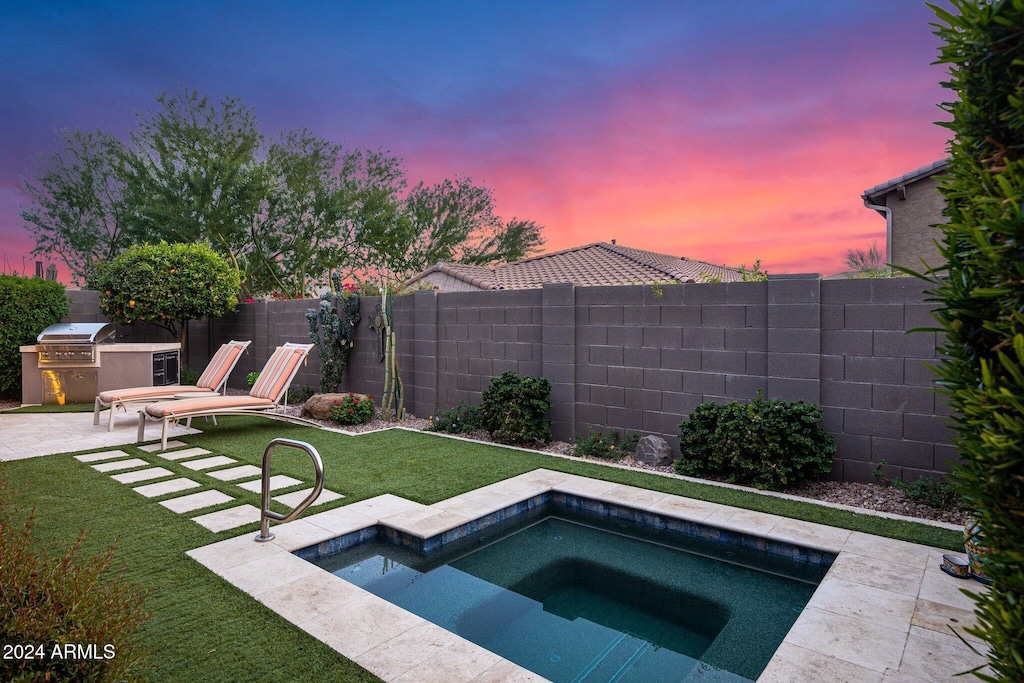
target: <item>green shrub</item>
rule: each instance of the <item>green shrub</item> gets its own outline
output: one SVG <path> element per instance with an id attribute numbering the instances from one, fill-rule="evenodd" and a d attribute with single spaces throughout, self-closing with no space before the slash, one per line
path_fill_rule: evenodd
<path id="1" fill-rule="evenodd" d="M 0 275 L 0 394 L 21 398 L 21 361 L 20 346 L 35 344 L 37 336 L 44 328 L 59 321 L 68 314 L 69 305 L 63 285 L 54 281 L 5 275 Z"/>
<path id="2" fill-rule="evenodd" d="M 135 630 L 146 617 L 142 607 L 144 594 L 120 575 L 110 571 L 115 548 L 83 561 L 80 553 L 84 531 L 69 549 L 62 551 L 36 541 L 32 534 L 34 519 L 31 514 L 24 520 L 5 481 L 0 480 L 0 627 L 0 643 L 7 645 L 32 645 L 43 649 L 32 652 L 42 657 L 9 659 L 6 655 L 0 662 L 0 681 L 115 681 L 140 680 L 143 655 L 134 642 Z M 69 644 L 96 645 L 95 656 L 53 657 L 54 649 Z"/>
<path id="3" fill-rule="evenodd" d="M 246 374 L 246 380 L 247 384 L 250 388 L 253 387 L 258 380 L 260 373 L 259 371 L 254 371 Z"/>
<path id="4" fill-rule="evenodd" d="M 935 33 L 944 41 L 938 62 L 949 65 L 950 101 L 941 105 L 953 118 L 946 126 L 956 135 L 950 146 L 950 166 L 940 189 L 947 202 L 939 252 L 946 264 L 937 274 L 932 300 L 940 305 L 934 314 L 944 332 L 937 374 L 940 391 L 948 396 L 961 464 L 956 469 L 960 492 L 969 508 L 975 512 L 989 548 L 985 572 L 992 580 L 992 590 L 976 593 L 978 627 L 969 631 L 988 641 L 991 680 L 1024 682 L 1024 416 L 1024 92 L 1024 0 L 951 0 L 954 13 L 932 6 L 941 23 Z"/>
<path id="5" fill-rule="evenodd" d="M 639 438 L 638 434 L 631 432 L 623 439 L 622 444 L 617 446 L 620 434 L 616 431 L 612 431 L 607 435 L 591 428 L 587 437 L 577 437 L 573 454 L 577 456 L 586 456 L 617 460 L 629 453 L 634 452 Z"/>
<path id="6" fill-rule="evenodd" d="M 728 482 L 775 490 L 809 478 L 816 478 L 829 473 L 836 448 L 833 438 L 821 428 L 822 412 L 817 406 L 800 401 L 796 403 L 778 400 L 766 400 L 760 395 L 745 405 L 735 402 L 725 404 L 707 403 L 698 406 L 686 421 L 680 423 L 680 448 L 682 456 L 675 464 L 677 472 L 691 476 L 721 478 Z"/>
<path id="7" fill-rule="evenodd" d="M 481 409 L 486 427 L 497 442 L 512 445 L 530 445 L 551 442 L 550 423 L 544 416 L 552 406 L 550 398 L 551 385 L 547 378 L 521 377 L 513 372 L 506 372 L 497 378 L 492 378 L 490 385 L 483 393 Z"/>
<path id="8" fill-rule="evenodd" d="M 373 395 L 366 397 L 361 397 L 350 392 L 340 400 L 336 400 L 332 409 L 332 418 L 334 422 L 345 425 L 352 425 L 365 424 L 373 418 L 374 410 Z"/>
<path id="9" fill-rule="evenodd" d="M 316 393 L 312 386 L 304 385 L 294 385 L 289 388 L 287 395 L 287 401 L 293 405 L 298 405 L 304 403 Z"/>
<path id="10" fill-rule="evenodd" d="M 181 385 L 195 386 L 201 376 L 200 372 L 184 366 L 183 365 L 180 369 L 179 381 Z"/>
<path id="11" fill-rule="evenodd" d="M 430 431 L 453 433 L 466 433 L 485 428 L 485 424 L 480 409 L 466 404 L 461 401 L 456 407 L 448 410 L 441 410 L 435 415 L 430 418 L 430 423 L 426 430 Z"/>
<path id="12" fill-rule="evenodd" d="M 882 470 L 888 463 L 883 459 L 873 471 L 874 476 L 883 486 L 890 486 L 904 493 L 911 501 L 942 510 L 948 509 L 953 510 L 962 508 L 962 501 L 956 488 L 947 482 L 929 477 L 921 477 L 910 483 L 904 482 L 898 477 L 892 478 L 886 477 L 882 474 Z"/>

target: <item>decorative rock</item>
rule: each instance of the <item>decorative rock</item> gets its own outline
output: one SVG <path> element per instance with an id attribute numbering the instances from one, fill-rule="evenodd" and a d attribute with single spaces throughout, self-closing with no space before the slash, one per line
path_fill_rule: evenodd
<path id="1" fill-rule="evenodd" d="M 300 413 L 301 417 L 324 420 L 330 420 L 332 417 L 332 413 L 335 401 L 339 401 L 348 396 L 348 393 L 328 393 L 324 394 L 317 394 L 308 399 L 303 405 Z M 369 400 L 368 396 L 361 394 L 354 394 L 352 395 L 360 401 Z"/>
<path id="2" fill-rule="evenodd" d="M 645 464 L 655 466 L 660 466 L 671 465 L 673 461 L 670 447 L 666 440 L 658 436 L 648 435 L 639 439 L 634 455 L 634 459 Z"/>

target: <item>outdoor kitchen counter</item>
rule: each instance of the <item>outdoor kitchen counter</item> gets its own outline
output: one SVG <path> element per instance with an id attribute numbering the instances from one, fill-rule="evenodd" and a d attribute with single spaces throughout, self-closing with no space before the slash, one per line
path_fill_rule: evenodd
<path id="1" fill-rule="evenodd" d="M 95 361 L 78 363 L 70 361 L 49 365 L 40 362 L 39 352 L 46 347 L 40 344 L 21 346 L 22 362 L 22 403 L 27 405 L 54 403 L 91 403 L 98 392 L 121 388 L 143 386 L 173 385 L 178 383 L 178 360 L 176 352 L 180 350 L 180 343 L 101 343 L 95 345 Z M 173 355 L 173 363 L 168 357 Z"/>

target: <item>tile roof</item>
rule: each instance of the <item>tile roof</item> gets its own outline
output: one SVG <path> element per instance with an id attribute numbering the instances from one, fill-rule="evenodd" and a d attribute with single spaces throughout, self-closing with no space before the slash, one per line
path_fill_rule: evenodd
<path id="1" fill-rule="evenodd" d="M 701 282 L 707 277 L 716 277 L 725 282 L 742 280 L 739 270 L 705 262 L 603 242 L 589 244 L 493 267 L 471 266 L 455 263 L 438 263 L 408 280 L 406 284 L 411 284 L 432 272 L 440 272 L 483 289 L 523 289 L 540 288 L 546 283 L 559 283 L 570 282 L 578 286 L 646 284 L 671 281 L 686 282 Z"/>
<path id="2" fill-rule="evenodd" d="M 911 183 L 941 172 L 945 170 L 949 165 L 949 159 L 942 159 L 893 179 L 867 189 L 862 194 L 862 198 L 866 199 L 877 196 L 889 191 L 897 186 L 901 184 Z"/>

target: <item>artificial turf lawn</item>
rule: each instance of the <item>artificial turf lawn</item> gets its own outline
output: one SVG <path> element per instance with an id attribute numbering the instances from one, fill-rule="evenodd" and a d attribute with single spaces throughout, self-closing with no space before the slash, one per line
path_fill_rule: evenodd
<path id="1" fill-rule="evenodd" d="M 377 680 L 374 676 L 288 623 L 186 556 L 187 550 L 244 533 L 256 533 L 257 523 L 215 534 L 157 504 L 162 498 L 148 499 L 66 454 L 10 462 L 4 467 L 23 505 L 36 507 L 36 534 L 69 546 L 82 528 L 90 531 L 85 546 L 90 554 L 117 541 L 115 564 L 125 564 L 127 578 L 151 592 L 145 605 L 151 616 L 140 629 L 141 644 L 151 652 L 148 675 L 155 681 L 204 681 Z M 326 488 L 346 495 L 342 500 L 314 508 L 309 514 L 386 493 L 428 504 L 541 467 L 951 549 L 963 542 L 960 533 L 919 524 L 856 514 L 811 504 L 499 447 L 454 440 L 431 434 L 396 430 L 353 437 L 254 418 L 221 418 L 220 425 L 198 424 L 206 433 L 182 438 L 186 442 L 258 467 L 266 444 L 277 436 L 311 442 L 324 459 Z M 124 451 L 204 484 L 201 490 L 218 489 L 236 498 L 233 502 L 196 512 L 192 516 L 246 502 L 258 506 L 259 496 L 127 445 Z M 274 451 L 272 471 L 302 480 L 306 488 L 312 484 L 312 466 L 305 452 L 283 448 Z"/>
<path id="2" fill-rule="evenodd" d="M 9 410 L 3 412 L 10 413 L 57 413 L 80 412 L 92 412 L 94 409 L 94 404 L 90 403 L 75 403 L 71 404 L 53 404 L 25 406 Z"/>

